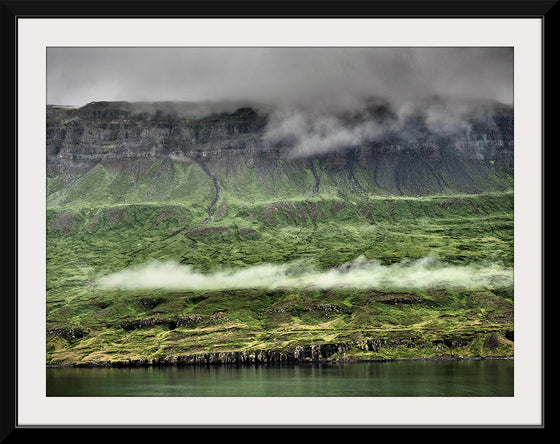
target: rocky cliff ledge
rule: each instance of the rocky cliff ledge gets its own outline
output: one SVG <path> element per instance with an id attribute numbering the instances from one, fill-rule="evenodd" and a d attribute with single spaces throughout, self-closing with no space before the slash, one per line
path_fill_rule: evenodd
<path id="1" fill-rule="evenodd" d="M 403 348 L 411 351 L 411 359 L 419 359 L 413 350 L 423 349 L 424 353 L 420 359 L 433 359 L 500 358 L 513 356 L 513 330 L 496 330 L 484 332 L 442 336 L 427 342 L 416 337 L 393 339 L 376 339 L 324 344 L 314 344 L 294 347 L 283 350 L 262 350 L 200 353 L 157 358 L 119 361 L 99 361 L 83 362 L 73 365 L 77 367 L 129 367 L 191 365 L 257 364 L 288 364 L 372 361 L 383 361 L 394 360 L 392 350 L 401 349 L 399 359 L 406 359 L 406 353 L 402 353 Z"/>
<path id="2" fill-rule="evenodd" d="M 202 155 L 220 156 L 233 149 L 248 154 L 286 154 L 289 150 L 289 137 L 272 143 L 264 139 L 270 116 L 266 113 L 245 106 L 232 112 L 215 113 L 203 116 L 181 115 L 163 105 L 151 112 L 144 111 L 142 107 L 126 102 L 93 102 L 80 108 L 47 107 L 47 153 L 49 157 L 98 159 L 177 155 Z M 367 158 L 370 152 L 393 153 L 404 151 L 416 151 L 424 153 L 430 160 L 440 160 L 443 150 L 453 148 L 464 157 L 484 157 L 511 167 L 511 160 L 513 145 L 513 109 L 504 106 L 500 107 L 495 106 L 481 112 L 469 114 L 462 125 L 451 132 L 430 124 L 430 117 L 421 114 L 409 116 L 397 132 L 393 130 L 387 131 L 383 136 L 365 140 L 358 146 L 346 146 L 357 150 L 357 157 Z M 344 122 L 349 126 L 370 121 L 379 124 L 389 124 L 397 118 L 388 108 L 378 106 L 352 118 L 345 116 Z"/>
<path id="3" fill-rule="evenodd" d="M 419 112 L 401 118 L 386 105 L 371 106 L 360 111 L 327 119 L 316 125 L 305 141 L 318 140 L 309 155 L 294 150 L 301 121 L 290 134 L 291 120 L 283 126 L 280 136 L 270 137 L 272 127 L 278 129 L 278 117 L 271 111 L 246 106 L 230 111 L 197 114 L 186 105 L 182 108 L 161 104 L 142 105 L 125 102 L 93 102 L 80 108 L 47 107 L 47 171 L 50 176 L 70 170 L 73 177 L 79 177 L 99 163 L 115 171 L 123 161 L 154 162 L 163 159 L 174 161 L 196 161 L 212 178 L 243 176 L 248 168 L 254 168 L 258 176 L 291 174 L 291 171 L 311 170 L 317 180 L 316 189 L 320 188 L 321 176 L 332 183 L 348 182 L 350 188 L 370 192 L 403 195 L 423 195 L 444 192 L 475 193 L 507 189 L 513 182 L 513 108 L 493 104 L 464 115 L 458 121 L 440 112 L 435 120 L 432 114 Z M 337 139 L 342 139 L 335 149 L 329 146 Z"/>

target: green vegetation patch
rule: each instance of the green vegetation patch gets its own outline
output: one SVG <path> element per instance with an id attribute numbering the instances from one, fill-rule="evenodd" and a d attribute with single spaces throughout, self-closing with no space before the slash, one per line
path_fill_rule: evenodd
<path id="1" fill-rule="evenodd" d="M 259 194 L 245 201 L 223 191 L 210 218 L 207 210 L 215 191 L 210 178 L 194 163 L 169 164 L 142 169 L 133 188 L 128 179 L 118 179 L 101 166 L 91 170 L 97 189 L 71 197 L 50 179 L 52 195 L 47 211 L 47 363 L 79 363 L 161 358 L 219 351 L 284 350 L 315 344 L 385 341 L 377 350 L 352 347 L 343 353 L 346 357 L 373 359 L 448 356 L 511 356 L 513 327 L 513 287 L 491 282 L 484 287 L 364 288 L 247 288 L 206 290 L 151 288 L 102 288 L 95 284 L 100 277 L 152 261 L 170 261 L 203 274 L 226 270 L 243 270 L 256 265 L 293 263 L 325 272 L 361 258 L 385 266 L 432 257 L 448 265 L 467 267 L 490 263 L 509 270 L 513 267 L 513 192 L 409 198 L 323 194 L 272 201 Z M 157 180 L 169 180 L 171 173 L 192 185 L 191 192 L 179 186 L 160 201 L 164 188 L 158 189 Z M 117 205 L 102 196 L 110 185 L 128 190 Z M 400 340 L 394 336 L 395 331 L 404 334 Z"/>

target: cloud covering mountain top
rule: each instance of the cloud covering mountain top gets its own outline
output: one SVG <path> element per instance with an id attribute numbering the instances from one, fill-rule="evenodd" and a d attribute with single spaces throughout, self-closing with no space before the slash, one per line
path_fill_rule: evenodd
<path id="1" fill-rule="evenodd" d="M 383 97 L 398 108 L 427 96 L 444 96 L 470 100 L 489 99 L 508 104 L 513 102 L 513 48 L 503 48 L 252 48 L 47 48 L 47 104 L 82 106 L 88 102 L 105 100 L 148 101 L 202 101 L 245 100 L 285 106 L 324 108 L 351 108 L 365 96 Z"/>

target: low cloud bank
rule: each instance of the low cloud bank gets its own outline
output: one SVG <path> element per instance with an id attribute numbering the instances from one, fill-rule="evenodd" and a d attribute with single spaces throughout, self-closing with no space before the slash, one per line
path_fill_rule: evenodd
<path id="1" fill-rule="evenodd" d="M 367 95 L 380 96 L 395 104 L 407 102 L 416 103 L 418 96 L 438 95 L 472 99 L 492 99 L 507 103 L 513 103 L 513 48 L 468 47 L 163 47 L 49 47 L 47 51 L 47 103 L 83 105 L 92 101 L 197 101 L 246 100 L 279 105 L 302 106 L 319 103 L 324 108 L 339 108 L 342 103 Z"/>
<path id="2" fill-rule="evenodd" d="M 270 114 L 264 137 L 268 143 L 290 146 L 289 157 L 303 157 L 339 151 L 379 142 L 386 138 L 390 143 L 398 143 L 407 146 L 413 145 L 423 138 L 430 137 L 468 141 L 479 144 L 479 150 L 484 151 L 487 140 L 479 140 L 481 135 L 472 133 L 472 119 L 484 119 L 491 123 L 491 111 L 498 102 L 458 100 L 438 97 L 427 97 L 415 103 L 405 103 L 398 106 L 382 99 L 367 98 L 362 100 L 325 108 L 320 105 L 294 108 L 286 107 L 278 107 Z M 382 106 L 382 114 L 370 114 L 373 101 Z"/>
<path id="3" fill-rule="evenodd" d="M 286 142 L 293 147 L 290 153 L 290 157 L 302 157 L 330 152 L 361 145 L 367 141 L 375 140 L 388 132 L 390 128 L 384 127 L 373 121 L 358 122 L 357 124 L 349 125 L 333 114 L 315 114 L 300 110 L 282 110 L 272 115 L 265 134 L 265 140 L 273 143 Z"/>
<path id="4" fill-rule="evenodd" d="M 301 261 L 284 264 L 265 264 L 236 269 L 224 269 L 209 273 L 201 273 L 189 265 L 180 264 L 172 261 L 162 262 L 153 261 L 101 277 L 97 283 L 101 288 L 116 289 L 221 290 L 255 288 L 269 289 L 314 287 L 320 289 L 328 289 L 340 287 L 348 287 L 364 289 L 418 289 L 430 287 L 445 288 L 500 287 L 513 285 L 513 270 L 501 267 L 496 264 L 459 266 L 445 264 L 432 257 L 414 261 L 406 260 L 396 264 L 386 265 L 360 257 L 356 261 L 328 270 L 321 270 L 308 263 Z"/>

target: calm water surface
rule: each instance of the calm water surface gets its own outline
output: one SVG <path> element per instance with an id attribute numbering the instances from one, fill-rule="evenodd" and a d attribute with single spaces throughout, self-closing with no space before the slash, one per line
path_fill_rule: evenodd
<path id="1" fill-rule="evenodd" d="M 176 396 L 195 397 L 283 397 L 303 396 L 374 397 L 378 396 L 398 397 L 417 396 L 422 397 L 513 396 L 513 359 L 502 360 L 416 361 L 288 365 L 240 365 L 129 368 L 47 368 L 47 396 L 99 396 L 120 397 L 143 396 L 168 397 Z"/>

